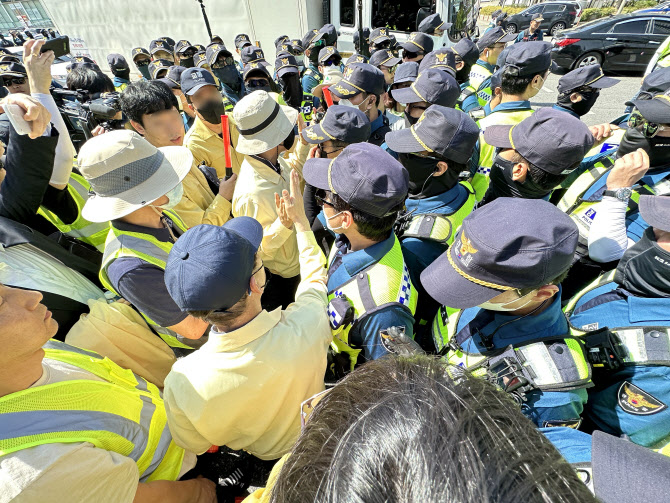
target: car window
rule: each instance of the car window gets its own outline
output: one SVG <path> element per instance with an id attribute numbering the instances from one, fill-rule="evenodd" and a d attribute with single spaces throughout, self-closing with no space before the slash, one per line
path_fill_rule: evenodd
<path id="1" fill-rule="evenodd" d="M 421 7 L 419 0 L 410 0 L 399 2 L 388 0 L 378 0 L 372 3 L 372 29 L 387 26 L 394 30 L 406 32 L 412 32 L 416 31 L 417 21 L 417 15 Z M 429 15 L 429 12 L 424 15 Z"/>
<path id="2" fill-rule="evenodd" d="M 565 5 L 546 5 L 544 9 L 543 14 L 554 14 L 560 12 L 561 12 L 565 9 Z"/>
<path id="3" fill-rule="evenodd" d="M 541 5 L 537 5 L 539 6 L 534 6 L 528 9 L 523 13 L 527 14 L 534 14 L 538 12 L 539 12 L 542 7 Z"/>
<path id="4" fill-rule="evenodd" d="M 354 0 L 340 0 L 340 24 L 344 26 L 354 26 L 355 15 L 355 11 Z"/>
<path id="5" fill-rule="evenodd" d="M 628 21 L 615 24 L 609 33 L 626 34 L 644 34 L 649 20 L 635 20 L 633 21 Z"/>
<path id="6" fill-rule="evenodd" d="M 653 34 L 666 36 L 670 35 L 670 21 L 658 19 L 654 19 L 654 22 L 652 32 Z"/>

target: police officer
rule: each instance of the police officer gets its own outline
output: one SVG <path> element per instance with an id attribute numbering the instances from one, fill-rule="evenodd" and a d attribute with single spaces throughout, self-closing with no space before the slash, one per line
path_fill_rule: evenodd
<path id="1" fill-rule="evenodd" d="M 369 58 L 363 55 L 356 53 L 353 54 L 347 59 L 345 63 L 345 68 L 351 64 L 354 63 L 369 63 Z"/>
<path id="2" fill-rule="evenodd" d="M 365 113 L 371 123 L 371 133 L 369 142 L 379 146 L 384 145 L 386 133 L 390 131 L 388 120 L 378 108 L 380 97 L 384 93 L 385 85 L 384 76 L 382 72 L 368 63 L 356 63 L 346 68 L 344 72 L 344 78 L 338 83 L 330 88 L 331 93 L 337 97 L 340 105 L 357 108 Z"/>
<path id="3" fill-rule="evenodd" d="M 460 93 L 460 89 L 455 79 L 445 72 L 435 69 L 427 69 L 418 75 L 417 79 L 408 87 L 392 91 L 393 98 L 398 102 L 406 104 L 404 115 L 404 127 L 408 129 L 411 125 L 415 125 L 425 111 L 434 104 L 450 108 L 454 107 Z M 403 128 L 398 125 L 397 130 Z"/>
<path id="4" fill-rule="evenodd" d="M 475 94 L 477 96 L 478 104 L 482 106 L 486 104 L 490 99 L 491 95 L 489 84 L 490 78 L 495 69 L 495 65 L 500 54 L 505 47 L 506 43 L 514 38 L 514 34 L 509 34 L 499 27 L 497 27 L 488 31 L 478 40 L 477 45 L 479 52 L 479 58 L 471 68 L 468 78 L 468 83 L 463 90 L 464 95 L 463 100 L 468 96 Z M 469 110 L 464 106 L 462 106 L 463 111 L 467 112 Z M 477 105 L 473 102 L 472 107 Z"/>
<path id="5" fill-rule="evenodd" d="M 178 61 L 178 66 L 182 66 L 186 68 L 190 68 L 195 66 L 194 57 L 196 52 L 198 52 L 197 48 L 191 44 L 188 40 L 181 40 L 176 43 L 175 49 L 175 54 Z"/>
<path id="6" fill-rule="evenodd" d="M 161 39 L 157 39 L 150 42 L 149 50 L 151 57 L 153 61 L 157 60 L 162 59 L 168 60 L 174 63 L 174 54 L 172 46 L 168 43 Z"/>
<path id="7" fill-rule="evenodd" d="M 244 81 L 245 91 L 247 95 L 255 91 L 260 90 L 277 94 L 279 90 L 277 85 L 272 78 L 266 66 L 261 63 L 255 62 L 246 65 L 242 76 Z M 282 104 L 285 104 L 281 98 Z"/>
<path id="8" fill-rule="evenodd" d="M 327 71 L 333 68 L 341 69 L 342 58 L 337 49 L 331 46 L 323 47 L 319 52 L 318 61 L 318 70 L 321 75 L 325 75 Z"/>
<path id="9" fill-rule="evenodd" d="M 435 13 L 428 16 L 421 21 L 418 26 L 418 31 L 435 37 L 442 37 L 445 31 L 452 27 L 452 23 L 443 22 L 439 14 Z"/>
<path id="10" fill-rule="evenodd" d="M 305 35 L 302 40 L 302 46 L 304 50 L 304 58 L 306 67 L 302 75 L 302 85 L 304 93 L 311 94 L 315 86 L 323 80 L 323 76 L 319 70 L 319 52 L 325 45 L 323 38 L 324 34 L 316 30 L 312 30 Z"/>
<path id="11" fill-rule="evenodd" d="M 479 58 L 479 51 L 476 44 L 467 38 L 461 38 L 451 49 L 455 55 L 455 67 L 456 73 L 455 77 L 461 86 L 462 91 L 466 87 L 469 80 L 469 75 L 472 66 L 476 63 Z M 462 102 L 460 98 L 458 102 Z"/>
<path id="12" fill-rule="evenodd" d="M 234 42 L 237 54 L 241 57 L 241 53 L 242 49 L 248 46 L 253 45 L 248 35 L 244 34 L 239 34 L 235 36 Z M 239 69 L 242 73 L 244 65 L 241 60 L 237 62 Z"/>
<path id="13" fill-rule="evenodd" d="M 111 71 L 114 76 L 113 82 L 116 92 L 122 92 L 130 82 L 130 71 L 128 63 L 122 55 L 113 53 L 107 56 L 107 61 Z"/>
<path id="14" fill-rule="evenodd" d="M 488 185 L 487 177 L 490 171 L 495 153 L 495 149 L 484 140 L 483 132 L 489 127 L 495 125 L 512 125 L 517 124 L 533 113 L 529 100 L 538 93 L 545 81 L 552 65 L 551 54 L 551 45 L 546 42 L 529 42 L 524 44 L 511 46 L 505 57 L 506 65 L 502 71 L 501 85 L 502 95 L 500 104 L 496 106 L 495 111 L 479 121 L 479 125 L 482 130 L 479 141 L 479 147 L 471 160 L 471 171 L 473 175 L 473 186 L 476 191 L 478 200 L 482 199 Z M 471 109 L 463 103 L 463 112 Z"/>
<path id="15" fill-rule="evenodd" d="M 596 387 L 589 391 L 588 417 L 598 429 L 617 436 L 625 436 L 637 444 L 652 448 L 664 449 L 670 454 L 670 394 L 666 384 L 670 374 L 670 355 L 668 351 L 670 336 L 670 197 L 642 195 L 639 200 L 640 214 L 649 225 L 641 239 L 626 250 L 616 270 L 606 273 L 573 298 L 565 309 L 573 326 L 587 332 L 607 327 L 614 335 L 613 341 L 620 358 L 614 366 L 600 371 L 594 378 Z"/>
<path id="16" fill-rule="evenodd" d="M 376 28 L 370 32 L 369 38 L 370 52 L 372 55 L 376 50 L 385 49 L 389 49 L 391 42 L 391 38 L 389 34 L 390 30 L 388 27 L 383 27 L 379 28 Z"/>
<path id="17" fill-rule="evenodd" d="M 617 150 L 596 163 L 575 180 L 557 204 L 558 208 L 567 213 L 580 228 L 580 240 L 577 257 L 588 267 L 596 267 L 595 275 L 587 277 L 585 271 L 581 275 L 588 281 L 600 274 L 600 266 L 587 259 L 589 252 L 590 229 L 598 213 L 597 205 L 608 195 L 617 199 L 627 206 L 625 226 L 627 237 L 636 243 L 640 239 L 648 225 L 639 214 L 638 203 L 640 195 L 645 194 L 665 195 L 670 193 L 670 103 L 670 97 L 667 93 L 650 99 L 640 99 L 630 102 L 635 108 L 629 121 L 629 127 L 626 131 Z M 625 155 L 636 151 L 640 148 L 647 152 L 649 158 L 648 171 L 634 167 L 631 171 L 618 168 L 616 162 Z M 596 253 L 592 260 L 600 261 L 604 258 Z"/>
<path id="18" fill-rule="evenodd" d="M 539 427 L 558 426 L 578 427 L 587 395 L 586 388 L 591 384 L 589 367 L 582 347 L 578 341 L 569 337 L 569 325 L 561 309 L 561 282 L 569 270 L 577 242 L 578 231 L 574 223 L 547 201 L 513 198 L 501 198 L 475 211 L 464 220 L 454 242 L 447 251 L 422 272 L 421 281 L 427 293 L 443 305 L 433 323 L 433 337 L 436 350 L 450 363 L 460 365 L 479 376 L 486 376 L 519 400 L 522 412 Z"/>
<path id="19" fill-rule="evenodd" d="M 333 24 L 327 23 L 318 31 L 323 34 L 323 39 L 326 46 L 331 46 L 337 49 L 338 33 L 336 28 Z"/>
<path id="20" fill-rule="evenodd" d="M 148 50 L 141 47 L 137 47 L 132 50 L 132 58 L 133 62 L 144 79 L 151 80 L 151 77 L 148 68 L 148 66 L 151 61 L 151 56 Z"/>
<path id="21" fill-rule="evenodd" d="M 322 204 L 328 228 L 339 235 L 328 260 L 328 311 L 334 338 L 332 347 L 335 353 L 343 357 L 339 366 L 343 371 L 353 370 L 356 363 L 378 358 L 388 353 L 384 343 L 383 332 L 397 326 L 407 334 L 413 334 L 414 314 L 417 296 L 402 256 L 400 244 L 393 231 L 393 225 L 406 197 L 408 188 L 408 174 L 401 164 L 378 147 L 367 143 L 356 143 L 345 148 L 335 160 L 310 158 L 303 169 L 306 182 L 321 190 L 316 194 Z"/>
<path id="22" fill-rule="evenodd" d="M 570 172 L 577 168 L 587 151 L 592 147 L 594 139 L 588 127 L 577 119 L 557 110 L 544 107 L 516 125 L 496 125 L 488 127 L 484 133 L 484 140 L 497 154 L 493 160 L 489 177 L 490 183 L 481 204 L 486 204 L 500 197 L 509 197 L 548 200 L 552 190 L 558 186 Z"/>
<path id="23" fill-rule="evenodd" d="M 415 318 L 417 322 L 416 330 L 417 336 L 421 333 L 429 336 L 430 325 L 440 306 L 424 292 L 419 280 L 420 273 L 452 244 L 457 230 L 475 207 L 474 191 L 467 181 L 459 182 L 459 175 L 465 169 L 479 135 L 479 130 L 475 122 L 462 112 L 436 104 L 429 107 L 417 122 L 408 129 L 387 133 L 388 146 L 399 154 L 399 160 L 409 173 L 409 196 L 405 203 L 406 211 L 400 216 L 398 233 L 412 281 L 419 293 L 420 300 Z"/>
<path id="24" fill-rule="evenodd" d="M 221 90 L 222 94 L 229 102 L 233 107 L 245 94 L 244 83 L 241 75 L 236 66 L 231 52 L 227 50 L 224 44 L 213 43 L 208 46 L 206 50 L 206 57 L 211 71 L 218 80 L 221 85 Z"/>
<path id="25" fill-rule="evenodd" d="M 161 59 L 155 59 L 148 65 L 149 72 L 152 80 L 160 79 L 165 77 L 169 68 L 174 65 L 173 60 Z"/>
<path id="26" fill-rule="evenodd" d="M 386 93 L 385 114 L 388 119 L 392 130 L 401 129 L 405 127 L 405 119 L 404 117 L 405 105 L 396 101 L 393 97 L 392 91 L 409 87 L 417 79 L 419 65 L 415 62 L 401 63 L 397 68 L 394 74 L 394 79 L 393 83 L 390 87 L 390 91 Z"/>
<path id="27" fill-rule="evenodd" d="M 395 71 L 397 66 L 401 61 L 401 59 L 393 54 L 389 49 L 383 49 L 375 52 L 371 57 L 369 63 L 379 69 L 384 75 L 385 82 L 387 86 L 393 85 Z"/>
<path id="28" fill-rule="evenodd" d="M 290 106 L 299 110 L 306 123 L 312 120 L 312 113 L 314 106 L 314 99 L 312 95 L 304 95 L 300 80 L 300 75 L 296 59 L 291 53 L 279 53 L 275 62 L 276 80 L 282 92 L 283 100 Z"/>
<path id="29" fill-rule="evenodd" d="M 263 50 L 259 48 L 254 46 L 248 45 L 242 49 L 241 54 L 241 61 L 244 67 L 246 67 L 252 63 L 256 63 L 265 66 L 270 66 L 270 64 L 266 61 Z"/>
<path id="30" fill-rule="evenodd" d="M 600 65 L 595 64 L 578 68 L 566 74 L 559 79 L 557 103 L 553 107 L 556 109 L 569 113 L 575 117 L 579 118 L 588 113 L 595 104 L 601 89 L 608 88 L 614 86 L 621 80 L 605 76 Z"/>
<path id="31" fill-rule="evenodd" d="M 543 33 L 539 26 L 544 19 L 541 13 L 537 13 L 532 15 L 529 28 L 519 33 L 514 43 L 533 41 L 543 41 Z"/>
<path id="32" fill-rule="evenodd" d="M 424 56 L 433 50 L 433 39 L 424 33 L 418 32 L 412 32 L 409 36 L 406 42 L 399 45 L 403 50 L 402 58 L 404 62 L 414 61 L 415 62 L 420 63 Z"/>

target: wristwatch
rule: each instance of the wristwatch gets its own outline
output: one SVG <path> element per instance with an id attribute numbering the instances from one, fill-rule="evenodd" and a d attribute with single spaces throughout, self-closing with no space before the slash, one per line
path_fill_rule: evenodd
<path id="1" fill-rule="evenodd" d="M 629 187 L 623 187 L 625 188 L 620 188 L 613 190 L 605 190 L 603 194 L 604 196 L 608 196 L 613 197 L 617 199 L 622 202 L 627 203 L 630 198 L 633 190 Z"/>

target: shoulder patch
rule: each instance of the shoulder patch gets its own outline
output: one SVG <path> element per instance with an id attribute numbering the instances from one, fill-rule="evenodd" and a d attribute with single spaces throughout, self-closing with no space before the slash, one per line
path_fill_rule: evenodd
<path id="1" fill-rule="evenodd" d="M 621 385 L 618 391 L 618 404 L 625 412 L 634 415 L 650 415 L 658 413 L 666 409 L 668 406 L 647 392 L 625 380 Z"/>

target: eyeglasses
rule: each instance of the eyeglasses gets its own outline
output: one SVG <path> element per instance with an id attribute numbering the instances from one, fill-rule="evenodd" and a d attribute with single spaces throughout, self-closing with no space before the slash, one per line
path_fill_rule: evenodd
<path id="1" fill-rule="evenodd" d="M 395 73 L 396 70 L 398 65 L 391 66 L 391 67 L 383 65 L 380 67 L 384 69 L 389 72 L 388 73 L 392 74 Z"/>
<path id="2" fill-rule="evenodd" d="M 325 67 L 334 66 L 339 66 L 341 62 L 342 61 L 335 58 L 331 58 L 321 63 L 322 66 L 327 66 Z"/>
<path id="3" fill-rule="evenodd" d="M 326 151 L 323 147 L 322 145 L 319 145 L 317 150 L 318 150 L 321 158 L 326 157 L 329 155 L 339 151 L 343 149 L 345 147 L 342 147 L 336 148 L 330 151 Z"/>
<path id="4" fill-rule="evenodd" d="M 194 57 L 196 51 L 187 51 L 180 54 L 179 55 L 180 59 L 185 59 Z"/>
<path id="5" fill-rule="evenodd" d="M 404 52 L 403 50 L 403 59 L 414 59 L 418 57 L 420 53 L 416 52 L 410 52 L 405 50 Z"/>
<path id="6" fill-rule="evenodd" d="M 252 273 L 251 277 L 252 277 L 262 269 L 265 269 L 266 279 L 264 283 L 260 288 L 264 290 L 267 286 L 269 282 L 272 275 L 268 269 L 263 266 L 262 262 L 260 267 L 254 271 Z"/>
<path id="7" fill-rule="evenodd" d="M 26 78 L 16 77 L 18 78 L 3 78 L 4 85 L 7 86 L 18 85 L 22 85 L 26 82 Z"/>
<path id="8" fill-rule="evenodd" d="M 250 88 L 254 88 L 259 87 L 257 88 L 268 86 L 269 84 L 268 80 L 266 79 L 250 79 L 245 82 L 246 86 Z"/>
<path id="9" fill-rule="evenodd" d="M 639 129 L 645 137 L 652 138 L 658 134 L 658 132 L 668 130 L 670 129 L 670 126 L 666 125 L 662 125 L 657 123 L 653 123 L 646 120 L 643 116 L 638 113 L 633 113 L 628 120 L 629 127 Z"/>
<path id="10" fill-rule="evenodd" d="M 217 60 L 212 66 L 213 69 L 222 68 L 228 66 L 234 65 L 234 59 L 231 57 L 225 57 Z"/>
<path id="11" fill-rule="evenodd" d="M 150 64 L 150 60 L 148 59 L 143 59 L 145 60 L 136 61 L 135 63 L 137 67 L 144 67 L 149 65 Z"/>
<path id="12" fill-rule="evenodd" d="M 334 204 L 326 199 L 327 195 L 326 196 L 326 191 L 322 189 L 318 189 L 315 193 L 315 198 L 318 206 L 323 207 L 324 205 L 328 205 L 334 209 Z"/>

